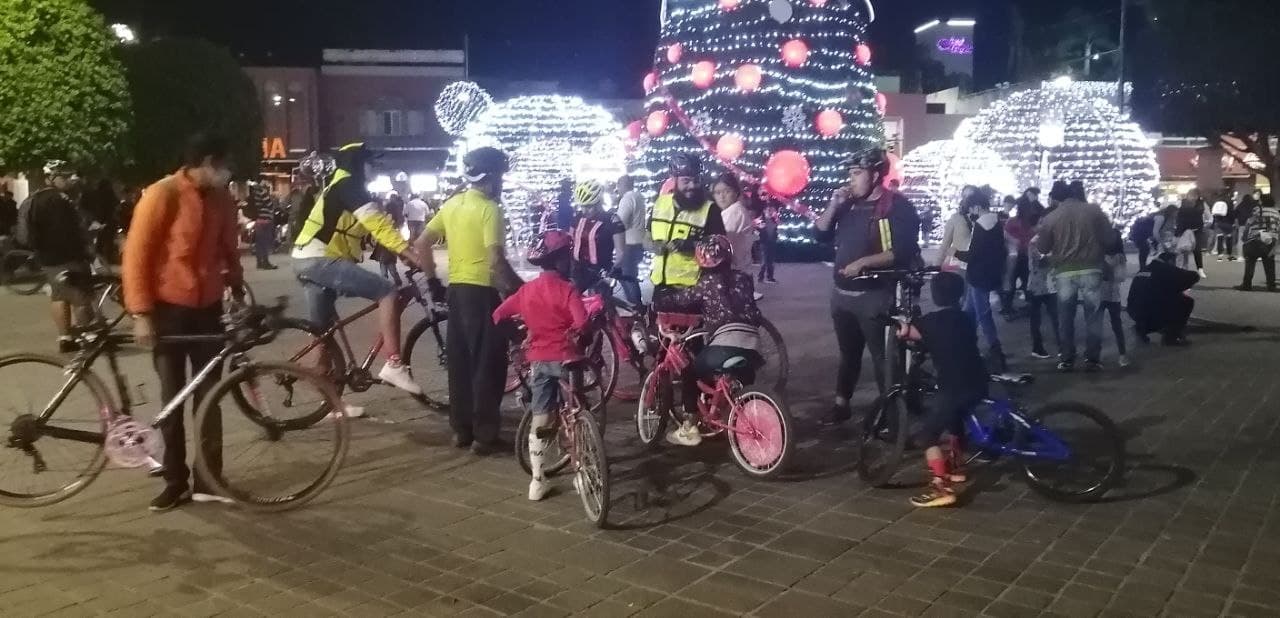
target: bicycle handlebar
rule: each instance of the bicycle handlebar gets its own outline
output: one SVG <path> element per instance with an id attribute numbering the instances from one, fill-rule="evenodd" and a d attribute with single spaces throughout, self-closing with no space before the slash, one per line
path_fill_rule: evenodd
<path id="1" fill-rule="evenodd" d="M 887 278 L 892 279 L 897 279 L 917 277 L 922 277 L 941 272 L 941 269 L 937 267 L 925 267 L 923 268 L 906 268 L 880 269 L 865 271 L 860 275 L 853 277 L 849 277 L 850 280 L 858 280 L 862 281 L 883 279 Z"/>

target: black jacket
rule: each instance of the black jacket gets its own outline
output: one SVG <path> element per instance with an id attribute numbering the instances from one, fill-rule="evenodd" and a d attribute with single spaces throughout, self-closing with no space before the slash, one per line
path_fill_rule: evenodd
<path id="1" fill-rule="evenodd" d="M 1197 283 L 1200 279 L 1197 273 L 1179 268 L 1171 264 L 1158 260 L 1151 262 L 1148 269 L 1137 274 L 1131 283 L 1127 303 L 1127 311 L 1135 323 L 1157 328 L 1161 327 L 1168 310 L 1183 297 L 1183 293 Z"/>
<path id="2" fill-rule="evenodd" d="M 998 221 L 989 230 L 979 223 L 972 223 L 972 236 L 968 253 L 966 276 L 968 282 L 975 288 L 987 291 L 1001 289 L 1007 253 L 1005 244 L 1003 223 Z"/>

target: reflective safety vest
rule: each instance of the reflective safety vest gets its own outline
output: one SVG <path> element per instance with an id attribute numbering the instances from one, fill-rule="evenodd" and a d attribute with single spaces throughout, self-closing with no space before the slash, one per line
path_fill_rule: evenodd
<path id="1" fill-rule="evenodd" d="M 673 195 L 668 194 L 659 197 L 654 207 L 651 223 L 651 238 L 658 247 L 673 240 L 683 240 L 699 234 L 706 225 L 711 206 L 710 200 L 694 211 L 677 209 Z M 675 252 L 663 256 L 660 252 L 654 258 L 652 265 L 651 280 L 656 285 L 666 285 L 690 287 L 696 284 L 700 273 L 700 269 L 693 255 Z"/>
<path id="2" fill-rule="evenodd" d="M 324 257 L 329 258 L 342 258 L 357 262 L 362 261 L 363 255 L 362 241 L 369 233 L 352 212 L 345 210 L 338 215 L 331 236 L 327 242 L 316 237 L 325 226 L 325 198 L 330 190 L 340 181 L 351 177 L 349 171 L 338 169 L 330 182 L 317 198 L 295 241 L 294 258 Z"/>

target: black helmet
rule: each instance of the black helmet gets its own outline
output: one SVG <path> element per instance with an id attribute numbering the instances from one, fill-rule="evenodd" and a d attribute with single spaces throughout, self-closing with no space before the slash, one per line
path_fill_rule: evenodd
<path id="1" fill-rule="evenodd" d="M 669 163 L 669 170 L 672 178 L 690 178 L 697 177 L 701 174 L 702 166 L 700 158 L 696 154 L 682 153 L 677 153 L 671 156 Z"/>
<path id="2" fill-rule="evenodd" d="M 371 150 L 362 141 L 345 145 L 338 149 L 334 156 L 335 167 L 353 173 L 362 173 L 364 164 L 374 161 L 379 158 L 378 154 Z"/>
<path id="3" fill-rule="evenodd" d="M 485 179 L 491 174 L 500 175 L 509 172 L 509 163 L 507 155 L 502 151 L 492 147 L 482 147 L 469 152 L 463 159 L 463 175 L 468 182 L 478 182 Z"/>
<path id="4" fill-rule="evenodd" d="M 845 167 L 850 170 L 857 169 L 863 169 L 873 171 L 883 177 L 888 175 L 890 171 L 890 162 L 887 154 L 885 150 L 880 148 L 871 148 L 855 153 L 843 162 Z"/>

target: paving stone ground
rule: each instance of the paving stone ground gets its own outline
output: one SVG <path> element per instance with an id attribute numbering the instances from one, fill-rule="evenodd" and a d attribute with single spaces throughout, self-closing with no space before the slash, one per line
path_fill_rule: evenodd
<path id="1" fill-rule="evenodd" d="M 763 306 L 787 337 L 793 366 L 791 406 L 798 421 L 800 457 L 786 481 L 752 482 L 735 468 L 722 441 L 683 451 L 642 452 L 635 444 L 629 405 L 612 405 L 606 437 L 614 466 L 613 529 L 598 531 L 584 522 L 577 498 L 563 481 L 559 494 L 539 504 L 525 500 L 526 480 L 510 457 L 479 459 L 449 447 L 447 423 L 408 400 L 377 391 L 351 398 L 379 418 L 356 423 L 347 465 L 328 492 L 300 511 L 261 515 L 217 505 L 193 505 L 155 516 L 144 507 L 160 486 L 137 471 L 109 470 L 87 491 L 66 502 L 39 510 L 0 509 L 0 611 L 3 615 L 356 616 L 721 616 L 1280 616 L 1280 460 L 1279 295 L 1243 295 L 1224 289 L 1240 275 L 1238 265 L 1210 263 L 1211 284 L 1196 292 L 1204 319 L 1262 327 L 1254 332 L 1233 332 L 1217 323 L 1187 350 L 1134 347 L 1135 368 L 1063 377 L 1026 358 L 1025 321 L 1001 327 L 1018 367 L 1041 377 L 1019 396 L 1030 402 L 1070 399 L 1096 404 L 1115 419 L 1127 436 L 1130 464 L 1124 484 L 1097 505 L 1058 504 L 1034 494 L 1007 468 L 979 472 L 963 508 L 919 511 L 905 503 L 912 490 L 870 490 L 858 482 L 844 433 L 819 431 L 814 421 L 828 400 L 835 354 L 827 316 L 828 272 L 819 265 L 784 265 Z M 49 348 L 47 317 L 41 300 L 0 295 L 0 351 Z M 285 270 L 251 276 L 260 297 L 293 292 L 286 262 Z M 156 392 L 145 356 L 133 355 L 124 364 L 134 381 Z"/>

